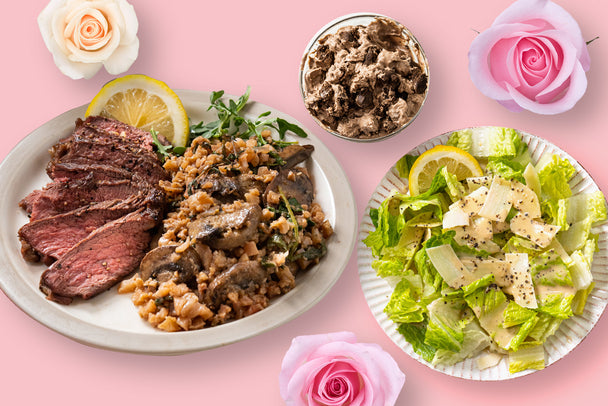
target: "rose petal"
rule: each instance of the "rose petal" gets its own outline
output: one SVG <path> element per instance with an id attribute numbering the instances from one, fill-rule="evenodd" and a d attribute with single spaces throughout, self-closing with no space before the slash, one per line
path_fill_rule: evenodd
<path id="1" fill-rule="evenodd" d="M 497 102 L 508 109 L 513 112 L 520 112 L 524 110 L 525 109 L 511 99 L 507 100 L 497 100 Z"/>
<path id="2" fill-rule="evenodd" d="M 135 39 L 129 44 L 118 47 L 111 56 L 106 59 L 103 64 L 108 73 L 115 75 L 119 74 L 128 70 L 138 57 L 139 41 L 136 36 Z"/>
<path id="3" fill-rule="evenodd" d="M 513 60 L 506 62 L 515 66 L 519 80 L 516 85 L 515 83 L 508 83 L 527 97 L 533 99 L 549 85 L 559 76 L 563 61 L 563 52 L 555 50 L 555 44 L 550 41 L 545 41 L 541 38 L 533 37 L 526 37 L 517 45 L 516 54 Z M 525 76 L 521 52 L 522 43 L 527 44 L 536 44 L 535 50 L 540 53 L 546 68 L 542 71 L 543 76 L 539 77 L 532 83 L 525 78 Z M 570 65 L 568 72 L 572 71 Z"/>
<path id="4" fill-rule="evenodd" d="M 369 383 L 364 386 L 366 393 L 366 400 L 371 396 L 374 400 L 373 405 L 381 405 L 394 403 L 399 395 L 405 381 L 405 376 L 401 371 L 393 358 L 379 346 L 375 344 L 370 344 L 358 343 L 354 344 L 346 343 L 329 343 L 315 350 L 313 357 L 326 358 L 334 354 L 338 354 L 342 357 L 350 359 L 350 362 L 364 379 L 369 379 Z M 378 391 L 379 387 L 383 390 Z"/>
<path id="5" fill-rule="evenodd" d="M 518 71 L 525 83 L 529 86 L 533 87 L 547 77 L 551 70 L 556 64 L 554 61 L 552 49 L 549 49 L 545 43 L 534 37 L 521 39 L 517 46 L 520 62 Z"/>
<path id="6" fill-rule="evenodd" d="M 565 9 L 553 2 L 546 0 L 518 0 L 502 12 L 495 20 L 493 25 L 520 23 L 538 19 L 546 21 L 552 25 L 555 29 L 564 33 L 577 50 L 577 58 L 581 63 L 584 71 L 588 71 L 590 67 L 590 57 L 588 52 L 587 45 L 582 35 L 581 29 L 575 19 Z"/>
<path id="7" fill-rule="evenodd" d="M 120 14 L 123 19 L 122 36 L 122 40 L 121 45 L 127 44 L 131 43 L 137 39 L 136 35 L 138 30 L 138 20 L 135 11 L 134 7 L 126 1 L 119 1 L 118 5 L 120 9 Z"/>
<path id="8" fill-rule="evenodd" d="M 581 64 L 577 62 L 571 75 L 568 89 L 561 98 L 551 103 L 541 103 L 531 100 L 523 95 L 516 89 L 509 85 L 507 85 L 509 93 L 514 102 L 523 108 L 539 114 L 558 114 L 566 111 L 572 108 L 585 93 L 587 85 L 587 80 L 584 69 Z"/>
<path id="9" fill-rule="evenodd" d="M 492 27 L 481 33 L 472 41 L 468 54 L 469 60 L 469 71 L 471 79 L 476 87 L 485 95 L 494 99 L 504 100 L 510 97 L 508 91 L 503 87 L 497 83 L 490 70 L 488 63 L 489 54 L 497 43 L 505 38 L 517 38 L 518 36 L 525 35 L 526 30 L 534 26 L 526 24 L 511 24 Z M 508 72 L 502 72 L 507 76 Z"/>
<path id="10" fill-rule="evenodd" d="M 558 68 L 560 73 L 539 93 L 537 97 L 547 93 L 549 93 L 562 86 L 565 81 L 570 77 L 576 63 L 578 63 L 576 49 L 568 39 L 562 32 L 553 30 L 555 31 L 546 31 L 542 33 L 542 37 L 549 38 L 557 43 L 561 49 L 563 59 L 561 64 Z"/>
<path id="11" fill-rule="evenodd" d="M 358 372 L 347 362 L 341 361 L 337 361 L 328 365 L 316 376 L 314 384 L 316 390 L 313 394 L 313 398 L 322 404 L 329 406 L 347 404 L 352 404 L 354 397 L 359 393 L 361 382 Z"/>
<path id="12" fill-rule="evenodd" d="M 281 396 L 286 391 L 289 380 L 294 373 L 296 369 L 309 360 L 310 353 L 320 346 L 335 341 L 341 341 L 351 343 L 356 342 L 356 336 L 350 332 L 340 332 L 336 333 L 299 336 L 293 339 L 290 347 L 283 358 L 282 367 L 279 377 Z"/>

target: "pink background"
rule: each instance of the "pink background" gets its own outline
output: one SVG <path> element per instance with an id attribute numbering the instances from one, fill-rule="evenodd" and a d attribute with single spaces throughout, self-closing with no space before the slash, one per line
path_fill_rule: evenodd
<path id="1" fill-rule="evenodd" d="M 171 87 L 206 91 L 222 89 L 231 94 L 241 94 L 249 84 L 252 88 L 252 98 L 291 115 L 318 136 L 331 149 L 351 180 L 360 218 L 380 178 L 400 156 L 424 140 L 453 129 L 478 125 L 510 126 L 543 137 L 569 152 L 591 173 L 603 191 L 608 191 L 607 151 L 608 108 L 608 54 L 606 50 L 608 3 L 603 0 L 558 0 L 580 23 L 585 39 L 601 37 L 589 46 L 592 62 L 586 95 L 571 111 L 557 116 L 541 116 L 530 113 L 512 113 L 480 94 L 467 76 L 467 50 L 477 31 L 485 30 L 499 13 L 510 4 L 510 0 L 340 1 L 219 1 L 175 0 L 169 1 L 131 0 L 139 19 L 140 56 L 128 73 L 144 73 L 167 82 Z M 350 329 L 363 342 L 376 342 L 393 356 L 408 378 L 396 405 L 540 405 L 603 404 L 608 366 L 608 321 L 604 315 L 583 343 L 570 354 L 546 370 L 511 381 L 487 383 L 465 381 L 435 372 L 407 356 L 386 336 L 373 317 L 361 292 L 356 263 L 356 251 L 332 291 L 308 312 L 285 325 L 245 341 L 209 351 L 170 357 L 135 355 L 90 348 L 58 334 L 29 318 L 0 292 L 0 364 L 0 403 L 8 405 L 43 403 L 102 405 L 135 401 L 140 404 L 187 403 L 234 405 L 282 405 L 278 384 L 281 361 L 294 336 Z M 318 29 L 338 16 L 359 11 L 373 11 L 393 17 L 410 28 L 423 45 L 431 65 L 430 95 L 417 121 L 397 137 L 379 143 L 363 145 L 334 138 L 317 126 L 306 112 L 298 89 L 298 67 L 305 46 Z M 0 159 L 34 129 L 68 109 L 88 103 L 102 85 L 113 77 L 103 71 L 90 80 L 73 81 L 60 73 L 44 45 L 35 20 L 47 0 L 13 1 L 0 26 L 2 95 Z"/>

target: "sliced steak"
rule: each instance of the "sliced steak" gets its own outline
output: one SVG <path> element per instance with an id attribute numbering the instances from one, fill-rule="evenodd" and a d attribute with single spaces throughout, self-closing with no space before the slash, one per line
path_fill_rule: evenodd
<path id="1" fill-rule="evenodd" d="M 88 299 L 110 288 L 136 269 L 144 256 L 152 238 L 151 232 L 161 220 L 160 214 L 157 210 L 147 209 L 140 209 L 119 219 L 106 224 L 94 231 L 69 250 L 66 254 L 48 268 L 41 276 L 40 289 L 46 294 L 48 299 L 64 304 L 70 304 L 74 298 Z"/>
<path id="2" fill-rule="evenodd" d="M 113 134 L 117 135 L 126 141 L 130 141 L 150 151 L 154 151 L 154 142 L 151 134 L 147 131 L 137 128 L 116 120 L 100 116 L 88 116 L 82 124 L 86 127 L 92 128 L 102 133 Z M 78 121 L 76 125 L 78 128 Z"/>
<path id="3" fill-rule="evenodd" d="M 58 163 L 52 167 L 50 175 L 51 179 L 64 180 L 74 180 L 83 179 L 89 176 L 96 180 L 109 180 L 132 179 L 134 175 L 130 171 L 106 164 L 95 163 L 89 164 L 67 162 L 65 163 Z"/>
<path id="4" fill-rule="evenodd" d="M 120 141 L 150 151 L 154 151 L 154 142 L 151 134 L 144 130 L 126 124 L 116 120 L 100 116 L 89 116 L 84 121 L 80 118 L 76 120 L 74 132 L 67 137 L 61 140 L 54 148 L 70 142 L 76 138 L 87 136 L 84 134 L 101 134 L 104 138 L 107 136 L 111 137 L 115 140 L 119 137 Z"/>
<path id="5" fill-rule="evenodd" d="M 88 205 L 108 200 L 124 199 L 141 191 L 148 191 L 150 188 L 148 184 L 142 184 L 128 179 L 108 181 L 96 180 L 90 175 L 85 178 L 73 181 L 57 180 L 50 183 L 41 190 L 35 190 L 23 199 L 19 205 L 28 212 L 31 221 L 37 220 L 63 213 Z"/>
<path id="6" fill-rule="evenodd" d="M 122 143 L 118 139 L 111 142 L 102 142 L 102 138 L 92 139 L 88 139 L 74 140 L 70 142 L 59 145 L 51 151 L 52 158 L 47 167 L 47 172 L 51 177 L 54 170 L 54 166 L 60 163 L 87 164 L 108 164 L 120 169 L 132 172 L 143 178 L 148 179 L 150 183 L 157 183 L 162 179 L 167 180 L 169 176 L 162 166 L 159 160 L 155 154 L 142 148 L 136 150 Z"/>
<path id="7" fill-rule="evenodd" d="M 83 207 L 64 213 L 29 222 L 19 230 L 19 235 L 22 245 L 21 253 L 26 260 L 36 262 L 42 259 L 47 265 L 62 256 L 81 240 L 87 237 L 91 232 L 109 222 L 119 218 L 142 207 L 148 207 L 156 209 L 161 209 L 164 203 L 164 197 L 160 191 L 154 189 L 147 195 L 140 193 L 129 197 L 123 200 L 116 199 L 106 201 Z"/>

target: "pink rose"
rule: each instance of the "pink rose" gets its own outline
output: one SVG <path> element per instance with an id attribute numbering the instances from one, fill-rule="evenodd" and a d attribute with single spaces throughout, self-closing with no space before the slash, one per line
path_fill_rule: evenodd
<path id="1" fill-rule="evenodd" d="M 478 35 L 472 43 L 469 52 L 469 70 L 473 83 L 485 95 L 496 100 L 512 111 L 520 111 L 524 109 L 541 114 L 556 114 L 570 110 L 583 95 L 587 86 L 586 72 L 590 67 L 590 59 L 585 41 L 577 23 L 569 13 L 553 2 L 546 0 L 519 0 L 502 12 L 496 19 L 490 28 Z"/>
<path id="2" fill-rule="evenodd" d="M 405 377 L 392 357 L 376 344 L 357 343 L 355 335 L 347 331 L 339 333 L 303 336 L 296 337 L 284 357 L 279 378 L 281 396 L 288 405 L 298 406 L 302 405 L 337 406 L 343 405 L 360 406 L 393 406 L 405 382 Z"/>
<path id="3" fill-rule="evenodd" d="M 125 0 L 51 0 L 38 17 L 38 24 L 45 44 L 53 56 L 55 63 L 64 74 L 74 79 L 89 78 L 95 75 L 103 65 L 110 74 L 119 74 L 127 71 L 138 56 L 139 42 L 137 37 L 138 21 L 133 7 Z"/>

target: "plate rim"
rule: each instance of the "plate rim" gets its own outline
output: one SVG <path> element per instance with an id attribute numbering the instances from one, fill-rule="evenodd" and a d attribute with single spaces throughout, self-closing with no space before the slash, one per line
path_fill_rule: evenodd
<path id="1" fill-rule="evenodd" d="M 389 338 L 407 355 L 429 368 L 446 375 L 467 380 L 486 381 L 501 381 L 525 376 L 540 371 L 530 369 L 513 374 L 509 374 L 505 356 L 497 366 L 482 370 L 473 367 L 473 358 L 462 361 L 451 367 L 439 366 L 435 367 L 415 353 L 412 347 L 396 329 L 397 324 L 389 319 L 383 312 L 389 297 L 383 300 L 372 294 L 386 288 L 388 283 L 376 275 L 371 266 L 372 257 L 371 250 L 362 242 L 373 228 L 369 214 L 370 208 L 377 208 L 381 201 L 376 199 L 380 196 L 379 189 L 383 187 L 389 191 L 383 184 L 390 183 L 403 187 L 407 185 L 407 179 L 399 178 L 395 162 L 383 176 L 369 198 L 360 222 L 357 246 L 357 264 L 360 282 L 368 307 L 378 324 Z M 577 160 L 561 148 L 547 140 L 522 130 L 514 128 L 528 146 L 534 143 L 535 148 L 543 148 L 539 153 L 535 151 L 536 159 L 548 149 L 570 161 L 577 171 L 572 179 L 580 177 L 577 187 L 582 182 L 588 182 L 583 187 L 601 190 L 593 178 Z M 604 281 L 601 285 L 596 284 L 590 296 L 599 301 L 591 320 L 585 320 L 588 327 L 583 335 L 568 343 L 570 348 L 551 357 L 547 353 L 545 369 L 569 354 L 582 342 L 593 329 L 603 314 L 608 303 L 608 295 L 599 293 L 608 291 L 608 282 Z M 496 127 L 487 125 L 481 125 L 452 130 L 430 138 L 414 147 L 404 154 L 421 153 L 437 145 L 445 144 L 450 134 L 456 131 L 479 128 Z M 551 346 L 557 333 L 565 329 L 568 321 L 572 323 L 582 319 L 582 315 L 573 317 L 562 323 L 554 335 L 545 342 L 545 347 L 551 339 Z M 603 251 L 605 259 L 607 248 L 596 253 L 592 267 L 595 282 L 599 267 L 596 259 L 602 258 L 599 254 Z M 608 233 L 608 221 L 597 227 L 602 229 L 601 233 L 605 238 Z M 467 368 L 476 373 L 464 373 Z M 590 312 L 587 305 L 584 314 Z M 398 180 L 402 181 L 400 186 Z"/>
<path id="2" fill-rule="evenodd" d="M 149 332 L 120 331 L 88 322 L 66 312 L 63 306 L 47 300 L 41 292 L 32 293 L 32 287 L 19 278 L 19 268 L 0 232 L 0 253 L 9 260 L 0 267 L 0 287 L 9 300 L 30 317 L 50 329 L 75 341 L 92 347 L 122 352 L 156 355 L 177 355 L 215 348 L 244 340 L 271 330 L 296 318 L 312 308 L 332 289 L 346 267 L 356 245 L 358 217 L 354 195 L 348 178 L 338 160 L 313 132 L 306 128 L 296 119 L 279 110 L 250 99 L 243 112 L 247 115 L 270 111 L 273 117 L 280 117 L 298 125 L 308 134 L 307 138 L 292 138 L 315 146 L 313 160 L 319 167 L 332 193 L 331 199 L 335 213 L 334 235 L 329 243 L 334 245 L 333 254 L 308 271 L 328 270 L 321 274 L 324 284 L 313 291 L 297 287 L 280 297 L 269 307 L 253 315 L 221 325 L 204 329 L 171 333 L 162 332 L 152 327 Z M 9 173 L 11 169 L 24 165 L 22 156 L 49 127 L 57 126 L 73 130 L 75 120 L 84 116 L 87 104 L 70 109 L 47 121 L 32 131 L 15 145 L 0 163 L 0 186 L 19 180 L 19 173 Z M 193 111 L 188 111 L 188 104 L 201 103 L 200 115 L 208 105 L 211 92 L 186 89 L 175 89 L 190 116 Z M 1 210 L 12 210 L 8 206 L 2 208 L 9 198 L 0 197 Z M 55 142 L 67 133 L 59 131 L 54 137 Z M 126 297 L 131 304 L 130 296 L 113 293 L 118 297 Z M 237 98 L 229 94 L 224 94 L 223 98 Z M 137 315 L 137 309 L 133 306 L 132 311 Z"/>

